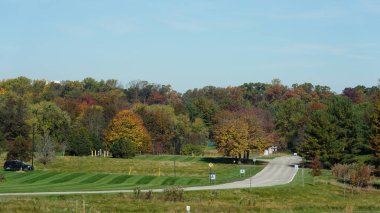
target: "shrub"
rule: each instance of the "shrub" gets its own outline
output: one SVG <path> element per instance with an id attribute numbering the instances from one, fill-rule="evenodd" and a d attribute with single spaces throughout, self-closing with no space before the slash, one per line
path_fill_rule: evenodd
<path id="1" fill-rule="evenodd" d="M 335 164 L 332 168 L 332 174 L 338 178 L 343 179 L 348 179 L 350 174 L 350 166 L 346 164 Z"/>
<path id="2" fill-rule="evenodd" d="M 151 200 L 153 197 L 153 192 L 154 191 L 150 190 L 146 192 L 145 192 L 144 196 L 145 200 Z"/>
<path id="3" fill-rule="evenodd" d="M 193 154 L 198 156 L 203 154 L 204 147 L 199 145 L 187 144 L 185 144 L 182 148 L 181 154 L 182 153 L 184 155 L 193 155 Z"/>
<path id="4" fill-rule="evenodd" d="M 131 158 L 135 156 L 136 150 L 136 146 L 132 143 L 129 141 L 122 139 L 117 139 L 112 145 L 110 150 L 114 158 Z"/>
<path id="5" fill-rule="evenodd" d="M 184 192 L 183 188 L 179 187 L 172 187 L 168 188 L 165 188 L 163 194 L 165 202 L 166 201 L 175 201 L 173 202 L 180 201 L 184 201 Z"/>
<path id="6" fill-rule="evenodd" d="M 350 175 L 350 180 L 352 185 L 358 187 L 364 187 L 368 186 L 368 182 L 370 181 L 372 169 L 370 166 L 366 165 L 353 164 L 352 169 Z"/>
<path id="7" fill-rule="evenodd" d="M 370 181 L 372 171 L 372 167 L 362 164 L 351 164 L 349 165 L 345 164 L 337 164 L 332 167 L 332 174 L 338 178 L 343 179 L 349 179 L 351 183 L 352 186 L 360 187 L 364 187 L 368 186 L 368 182 Z"/>
<path id="8" fill-rule="evenodd" d="M 6 181 L 6 177 L 2 174 L 0 174 L 0 183 L 5 182 Z"/>
<path id="9" fill-rule="evenodd" d="M 311 163 L 312 172 L 311 170 L 312 177 L 313 176 L 320 176 L 321 174 L 321 165 L 320 158 L 317 154 L 313 159 Z"/>

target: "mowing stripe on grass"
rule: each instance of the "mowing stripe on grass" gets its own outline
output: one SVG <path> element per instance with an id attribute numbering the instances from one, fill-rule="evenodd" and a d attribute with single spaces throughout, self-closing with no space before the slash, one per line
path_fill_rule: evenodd
<path id="1" fill-rule="evenodd" d="M 16 179 L 20 179 L 26 177 L 30 175 L 33 175 L 33 173 L 19 172 L 15 172 L 13 173 L 4 173 L 8 179 L 14 180 Z"/>
<path id="2" fill-rule="evenodd" d="M 145 176 L 147 177 L 142 177 L 141 179 L 136 182 L 136 184 L 147 184 L 151 182 L 152 180 L 156 178 L 157 177 L 151 176 Z"/>
<path id="3" fill-rule="evenodd" d="M 198 158 L 192 157 L 187 157 L 185 158 L 181 161 L 186 162 L 194 161 L 194 160 Z"/>
<path id="4" fill-rule="evenodd" d="M 50 178 L 56 175 L 60 174 L 61 173 L 50 172 L 52 173 L 48 173 L 42 174 L 36 177 L 26 180 L 20 183 L 27 184 L 29 184 L 34 183 L 38 181 L 44 180 L 45 179 Z"/>
<path id="5" fill-rule="evenodd" d="M 90 183 L 94 183 L 107 176 L 109 175 L 107 174 L 97 174 L 95 175 L 94 175 L 80 182 L 81 183 L 85 183 L 83 184 Z"/>
<path id="6" fill-rule="evenodd" d="M 169 177 L 165 179 L 162 184 L 165 185 L 174 185 L 175 183 L 178 179 L 179 178 L 173 177 Z"/>
<path id="7" fill-rule="evenodd" d="M 49 183 L 55 184 L 60 183 L 64 183 L 72 180 L 78 177 L 85 175 L 85 173 L 74 173 L 69 175 L 68 175 L 58 179 L 54 180 L 53 180 Z"/>
<path id="8" fill-rule="evenodd" d="M 196 184 L 200 183 L 201 180 L 199 179 L 191 179 L 186 183 L 189 185 Z"/>
<path id="9" fill-rule="evenodd" d="M 123 183 L 128 179 L 132 177 L 133 176 L 127 175 L 120 175 L 122 176 L 118 176 L 110 181 L 110 182 L 107 183 L 109 184 L 119 184 Z"/>
<path id="10" fill-rule="evenodd" d="M 168 156 L 166 160 L 171 161 L 175 161 L 173 160 L 180 161 L 182 160 L 180 156 L 169 156 L 171 157 Z"/>

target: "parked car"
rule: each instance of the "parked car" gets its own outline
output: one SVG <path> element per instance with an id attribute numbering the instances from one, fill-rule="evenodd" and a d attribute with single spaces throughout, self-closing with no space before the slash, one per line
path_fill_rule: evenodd
<path id="1" fill-rule="evenodd" d="M 20 161 L 14 160 L 7 160 L 4 164 L 3 168 L 7 171 L 17 171 L 21 170 L 24 171 L 28 170 L 32 170 L 34 169 L 32 165 L 29 165 L 24 163 Z"/>

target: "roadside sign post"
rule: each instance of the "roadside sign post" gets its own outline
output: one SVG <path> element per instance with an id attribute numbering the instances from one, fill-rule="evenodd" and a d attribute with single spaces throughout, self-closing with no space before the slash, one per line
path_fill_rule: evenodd
<path id="1" fill-rule="evenodd" d="M 245 176 L 245 170 L 246 169 L 242 168 L 240 170 L 240 176 Z"/>
<path id="2" fill-rule="evenodd" d="M 190 213 L 190 206 L 186 206 L 186 209 L 187 213 Z"/>
<path id="3" fill-rule="evenodd" d="M 210 184 L 213 180 L 214 184 L 216 179 L 216 174 L 215 173 L 211 173 L 210 176 Z"/>
<path id="4" fill-rule="evenodd" d="M 251 184 L 252 180 L 252 176 L 251 171 L 250 169 L 250 189 L 252 186 L 252 182 Z M 251 160 L 253 160 L 254 166 L 253 168 L 255 172 L 255 168 L 256 158 L 255 157 Z"/>
<path id="5" fill-rule="evenodd" d="M 210 185 L 212 182 L 212 167 L 214 166 L 211 162 L 207 165 L 209 166 L 209 175 Z"/>

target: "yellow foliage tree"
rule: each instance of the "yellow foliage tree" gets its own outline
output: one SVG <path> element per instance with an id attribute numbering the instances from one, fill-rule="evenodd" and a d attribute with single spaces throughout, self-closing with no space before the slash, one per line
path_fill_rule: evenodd
<path id="1" fill-rule="evenodd" d="M 215 125 L 213 133 L 214 139 L 217 144 L 218 151 L 226 156 L 232 156 L 240 158 L 243 156 L 246 158 L 249 158 L 249 153 L 253 151 L 261 153 L 272 144 L 270 136 L 265 132 L 258 121 L 252 113 L 244 112 L 235 112 L 223 111 L 216 116 L 217 124 Z"/>
<path id="2" fill-rule="evenodd" d="M 241 119 L 229 119 L 220 122 L 215 126 L 214 131 L 214 138 L 217 144 L 218 151 L 222 153 L 226 156 L 232 156 L 240 158 L 244 152 L 244 151 L 248 149 L 248 143 L 249 129 L 248 124 Z"/>
<path id="3" fill-rule="evenodd" d="M 136 114 L 130 110 L 123 110 L 118 113 L 113 119 L 105 132 L 105 138 L 108 143 L 111 144 L 119 139 L 123 139 L 132 143 L 137 147 L 137 150 L 146 153 L 151 152 L 152 146 L 151 138 L 148 132 L 144 126 L 141 118 Z"/>
<path id="4" fill-rule="evenodd" d="M 1 88 L 0 89 L 0 95 L 2 95 L 6 93 L 5 89 Z"/>

